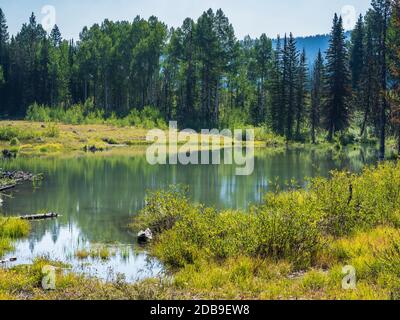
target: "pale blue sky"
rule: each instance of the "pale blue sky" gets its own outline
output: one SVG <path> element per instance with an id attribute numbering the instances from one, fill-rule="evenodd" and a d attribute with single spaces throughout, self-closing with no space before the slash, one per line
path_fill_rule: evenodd
<path id="1" fill-rule="evenodd" d="M 41 12 L 44 5 L 52 5 L 56 10 L 56 22 L 60 28 L 64 38 L 77 38 L 84 25 L 91 25 L 96 22 L 100 22 L 106 18 L 113 20 L 126 20 L 131 21 L 138 14 L 146 18 L 154 14 L 170 26 L 180 26 L 184 18 L 191 17 L 196 19 L 202 12 L 210 7 L 214 9 L 222 8 L 229 18 L 235 29 L 238 38 L 242 38 L 248 34 L 254 37 L 264 33 L 271 37 L 291 31 L 297 36 L 312 35 L 330 32 L 332 16 L 336 12 L 341 13 L 344 6 L 353 6 L 357 15 L 365 12 L 370 6 L 370 0 L 219 0 L 86 0 L 0 0 L 0 6 L 6 14 L 10 33 L 15 34 L 20 28 L 22 23 L 26 22 L 31 12 L 35 12 L 40 23 L 44 16 Z"/>

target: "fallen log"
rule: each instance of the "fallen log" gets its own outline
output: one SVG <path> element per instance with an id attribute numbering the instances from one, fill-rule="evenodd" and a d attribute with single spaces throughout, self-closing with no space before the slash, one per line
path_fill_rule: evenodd
<path id="1" fill-rule="evenodd" d="M 9 185 L 1 186 L 0 188 L 0 192 L 3 191 L 5 191 L 16 187 L 16 184 L 11 184 L 13 185 Z"/>
<path id="2" fill-rule="evenodd" d="M 59 214 L 55 213 L 47 213 L 45 214 L 41 214 L 31 215 L 21 216 L 20 219 L 25 220 L 40 220 L 56 218 L 60 216 Z"/>
<path id="3" fill-rule="evenodd" d="M 16 257 L 12 257 L 14 258 L 10 258 L 5 260 L 0 260 L 0 265 L 3 264 L 10 263 L 8 262 L 13 262 L 17 261 L 17 258 Z"/>

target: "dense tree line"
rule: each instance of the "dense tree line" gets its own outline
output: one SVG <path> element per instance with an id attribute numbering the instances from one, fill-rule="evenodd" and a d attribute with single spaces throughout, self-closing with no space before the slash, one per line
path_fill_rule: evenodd
<path id="1" fill-rule="evenodd" d="M 327 52 L 319 52 L 315 62 L 309 62 L 304 51 L 298 50 L 295 37 L 291 34 L 273 40 L 262 34 L 257 40 L 247 37 L 242 40 L 236 39 L 233 27 L 222 10 L 205 12 L 195 21 L 188 17 L 178 29 L 170 28 L 153 16 L 147 20 L 137 17 L 131 22 L 113 22 L 108 20 L 83 29 L 77 42 L 64 40 L 57 25 L 48 35 L 33 15 L 15 36 L 9 36 L 4 12 L 0 10 L 0 104 L 2 117 L 23 117 L 31 104 L 36 103 L 65 109 L 91 99 L 95 109 L 101 110 L 107 115 L 125 116 L 133 110 L 141 110 L 149 105 L 159 110 L 166 120 L 178 120 L 180 125 L 195 128 L 221 126 L 265 125 L 277 134 L 283 135 L 289 140 L 303 140 L 309 138 L 316 143 L 320 132 L 326 132 L 327 140 L 333 140 L 339 132 L 343 133 L 351 127 L 357 127 L 361 137 L 374 136 L 381 139 L 381 153 L 384 154 L 384 143 L 387 133 L 400 135 L 398 98 L 399 84 L 399 0 L 373 0 L 371 8 L 364 17 L 360 16 L 349 41 L 344 33 L 342 18 L 335 15 Z"/>

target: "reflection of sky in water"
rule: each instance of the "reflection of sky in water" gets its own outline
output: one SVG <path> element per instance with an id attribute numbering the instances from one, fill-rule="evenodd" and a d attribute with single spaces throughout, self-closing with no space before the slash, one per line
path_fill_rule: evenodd
<path id="1" fill-rule="evenodd" d="M 55 261 L 62 261 L 71 265 L 73 271 L 80 273 L 81 272 L 91 276 L 95 276 L 105 280 L 112 280 L 117 274 L 121 274 L 125 275 L 126 280 L 130 282 L 152 276 L 157 276 L 162 270 L 161 266 L 154 260 L 150 259 L 145 253 L 139 253 L 130 245 L 117 245 L 105 244 L 111 253 L 110 259 L 104 261 L 96 258 L 94 259 L 90 258 L 81 260 L 76 258 L 75 254 L 78 249 L 93 249 L 97 246 L 84 239 L 80 230 L 74 225 L 70 225 L 52 230 L 48 230 L 37 240 L 34 226 L 30 237 L 26 240 L 17 241 L 14 251 L 6 256 L 6 258 L 14 257 L 18 257 L 16 264 L 28 264 L 32 262 L 32 257 L 45 257 Z M 39 224 L 44 222 L 37 221 L 32 224 Z"/>
<path id="2" fill-rule="evenodd" d="M 135 236 L 127 227 L 136 213 L 143 207 L 147 190 L 167 189 L 170 184 L 180 184 L 189 186 L 192 201 L 219 208 L 243 209 L 254 203 L 260 202 L 265 193 L 278 185 L 283 190 L 287 182 L 295 178 L 301 186 L 305 184 L 305 177 L 328 176 L 332 169 L 345 169 L 358 172 L 365 164 L 374 162 L 376 158 L 375 150 L 351 149 L 345 154 L 337 154 L 326 150 L 322 152 L 307 150 L 289 150 L 277 153 L 256 152 L 254 173 L 250 176 L 235 176 L 235 165 L 183 165 L 150 166 L 144 157 L 138 156 L 133 157 L 125 156 L 114 157 L 90 156 L 72 159 L 24 159 L 20 158 L 10 161 L 0 161 L 0 168 L 13 170 L 18 169 L 44 174 L 45 178 L 36 189 L 29 184 L 22 185 L 8 193 L 14 198 L 2 196 L 3 203 L 0 207 L 0 214 L 14 216 L 44 212 L 56 212 L 63 215 L 55 220 L 33 222 L 33 230 L 28 240 L 19 242 L 15 255 L 18 259 L 18 263 L 30 263 L 33 256 L 44 255 L 71 263 L 78 271 L 87 261 L 80 261 L 74 258 L 74 253 L 77 249 L 100 243 L 119 243 L 131 245 L 129 258 L 126 262 L 118 252 L 107 262 L 91 261 L 91 268 L 83 268 L 88 272 L 106 279 L 110 269 L 126 274 L 128 280 L 139 278 L 145 274 L 150 275 L 149 271 L 139 272 L 146 269 L 146 254 L 138 253 Z M 158 273 L 159 266 L 149 268 Z"/>

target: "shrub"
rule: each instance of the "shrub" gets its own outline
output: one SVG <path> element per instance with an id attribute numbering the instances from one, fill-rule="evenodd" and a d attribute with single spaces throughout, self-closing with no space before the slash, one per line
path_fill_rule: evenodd
<path id="1" fill-rule="evenodd" d="M 326 241 L 339 237 L 351 235 L 358 231 L 367 231 L 381 225 L 398 227 L 399 223 L 400 201 L 400 163 L 386 163 L 374 168 L 366 168 L 362 174 L 358 175 L 341 172 L 333 172 L 331 179 L 318 178 L 311 180 L 307 191 L 292 190 L 284 192 L 267 194 L 262 204 L 254 206 L 248 212 L 230 211 L 220 212 L 212 208 L 190 205 L 185 194 L 175 190 L 152 193 L 147 200 L 145 207 L 136 219 L 136 224 L 143 229 L 148 227 L 156 233 L 155 254 L 172 267 L 182 267 L 188 264 L 195 264 L 199 261 L 209 259 L 218 261 L 241 255 L 278 260 L 287 260 L 299 269 L 310 267 L 317 261 Z M 362 266 L 366 266 L 365 261 L 358 261 Z M 341 256 L 340 250 L 334 255 Z M 345 258 L 346 252 L 341 255 Z"/>
<path id="2" fill-rule="evenodd" d="M 146 204 L 144 208 L 135 219 L 134 223 L 132 225 L 133 228 L 138 231 L 141 229 L 151 228 L 152 231 L 156 233 L 160 233 L 171 229 L 175 224 L 187 211 L 191 209 L 187 196 L 187 189 L 180 186 L 171 186 L 169 191 L 163 191 L 153 192 L 148 195 L 145 200 Z"/>
<path id="3" fill-rule="evenodd" d="M 10 125 L 8 126 L 0 126 L 0 140 L 3 141 L 10 141 L 15 138 L 19 140 L 25 140 L 32 139 L 36 137 L 37 137 L 37 132 L 36 132 L 31 129 L 26 129 L 22 130 L 19 128 Z"/>
<path id="4" fill-rule="evenodd" d="M 263 127 L 255 128 L 255 140 L 257 141 L 261 141 L 265 142 L 269 146 L 280 146 L 285 144 L 285 138 L 277 135 L 272 132 L 268 127 L 264 126 Z"/>
<path id="5" fill-rule="evenodd" d="M 46 129 L 44 135 L 47 137 L 51 138 L 55 138 L 59 137 L 60 133 L 60 130 L 56 124 L 52 123 L 53 124 L 49 124 Z"/>
<path id="6" fill-rule="evenodd" d="M 19 146 L 20 144 L 20 142 L 17 137 L 15 137 L 11 139 L 10 142 L 10 146 Z"/>
<path id="7" fill-rule="evenodd" d="M 63 148 L 63 146 L 61 144 L 57 143 L 47 143 L 49 144 L 40 145 L 34 148 L 35 150 L 36 151 L 42 153 L 53 153 L 60 152 Z"/>

